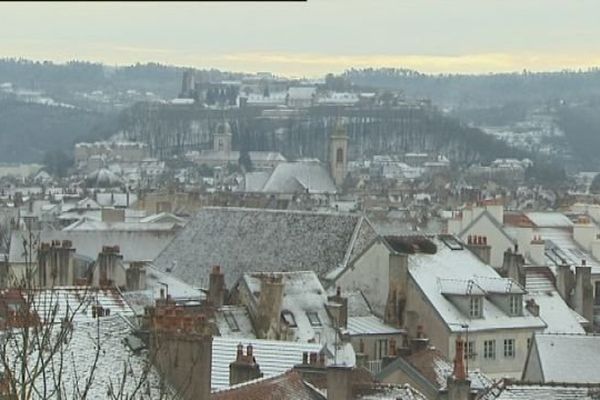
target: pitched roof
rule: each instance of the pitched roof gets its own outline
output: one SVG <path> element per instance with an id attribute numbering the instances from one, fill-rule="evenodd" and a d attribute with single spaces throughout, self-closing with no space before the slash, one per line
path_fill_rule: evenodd
<path id="1" fill-rule="evenodd" d="M 538 356 L 544 380 L 546 382 L 583 383 L 596 383 L 600 382 L 600 368 L 598 368 L 598 359 L 600 356 L 600 336 L 575 335 L 557 334 L 537 334 L 534 338 Z"/>
<path id="2" fill-rule="evenodd" d="M 540 291 L 530 292 L 523 297 L 527 300 L 532 299 L 539 305 L 540 318 L 545 322 L 547 326 L 544 332 L 549 333 L 567 333 L 584 334 L 585 331 L 577 317 L 575 311 L 568 306 L 556 290 Z"/>
<path id="3" fill-rule="evenodd" d="M 270 378 L 264 379 L 260 379 L 237 385 L 227 390 L 212 393 L 211 400 L 235 400 L 239 399 L 254 400 L 262 400 L 266 399 L 281 400 L 325 400 L 324 396 L 303 381 L 299 373 L 292 370 Z"/>
<path id="4" fill-rule="evenodd" d="M 532 316 L 527 310 L 523 310 L 523 316 L 509 316 L 485 296 L 482 300 L 483 318 L 471 319 L 460 310 L 456 306 L 443 292 L 444 287 L 440 282 L 455 280 L 468 282 L 475 281 L 480 288 L 483 282 L 492 282 L 497 279 L 500 283 L 507 281 L 500 277 L 494 269 L 480 260 L 476 255 L 444 237 L 439 236 L 434 239 L 438 251 L 434 254 L 418 253 L 409 255 L 408 260 L 410 277 L 417 285 L 451 331 L 462 331 L 461 325 L 468 324 L 470 331 L 479 331 L 503 328 L 544 328 L 545 324 L 537 317 Z M 464 290 L 467 286 L 460 284 L 460 289 Z"/>
<path id="5" fill-rule="evenodd" d="M 507 385 L 497 396 L 486 397 L 486 399 L 509 400 L 592 400 L 597 399 L 600 392 L 600 386 L 563 385 L 556 385 L 516 384 Z"/>
<path id="6" fill-rule="evenodd" d="M 345 265 L 364 249 L 376 237 L 376 233 L 365 218 L 359 215 L 239 208 L 208 207 L 200 210 L 154 260 L 154 264 L 163 271 L 171 268 L 172 274 L 191 284 L 206 287 L 211 266 L 220 265 L 225 275 L 226 284 L 230 289 L 243 273 L 259 270 L 264 272 L 313 270 L 320 276 L 341 265 Z"/>
<path id="7" fill-rule="evenodd" d="M 490 221 L 508 241 L 512 243 L 516 243 L 516 241 L 505 231 L 504 227 L 501 222 L 496 219 L 486 208 L 460 232 L 459 237 L 464 237 L 469 231 L 478 221 L 484 217 L 487 217 Z"/>
<path id="8" fill-rule="evenodd" d="M 262 187 L 261 191 L 271 193 L 294 193 L 298 192 L 321 193 L 335 193 L 337 190 L 329 172 L 320 162 L 306 161 L 299 161 L 297 162 L 287 162 L 279 164 L 273 171 Z"/>
<path id="9" fill-rule="evenodd" d="M 248 339 L 221 337 L 213 337 L 212 352 L 211 384 L 213 389 L 220 389 L 229 387 L 229 367 L 230 363 L 236 360 L 237 347 L 240 343 L 245 347 L 250 344 L 253 346 L 253 354 L 265 378 L 276 376 L 290 369 L 296 365 L 302 363 L 303 352 L 320 352 L 322 349 L 322 345 L 315 343 L 308 343 L 252 339 Z"/>
<path id="10" fill-rule="evenodd" d="M 154 259 L 159 253 L 175 236 L 175 231 L 112 231 L 108 230 L 90 231 L 63 231 L 46 230 L 39 232 L 39 242 L 49 242 L 53 240 L 70 240 L 76 253 L 95 260 L 104 246 L 119 245 L 124 262 L 137 261 L 149 261 Z M 27 236 L 26 232 L 12 231 L 9 259 L 9 263 L 25 263 L 23 240 Z M 37 250 L 34 246 L 32 259 L 36 259 Z M 34 233 L 35 237 L 38 233 Z"/>

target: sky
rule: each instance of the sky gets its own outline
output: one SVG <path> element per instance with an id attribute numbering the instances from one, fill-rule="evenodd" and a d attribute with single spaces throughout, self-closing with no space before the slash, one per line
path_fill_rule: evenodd
<path id="1" fill-rule="evenodd" d="M 430 73 L 477 73 L 574 69 L 600 66 L 600 0 L 309 0 L 305 2 L 178 2 L 0 3 L 0 57 L 16 57 L 63 62 L 75 59 L 122 65 L 149 61 L 183 66 L 253 72 L 269 71 L 288 76 L 321 76 L 328 72 L 338 73 L 348 68 L 379 67 L 408 68 Z"/>

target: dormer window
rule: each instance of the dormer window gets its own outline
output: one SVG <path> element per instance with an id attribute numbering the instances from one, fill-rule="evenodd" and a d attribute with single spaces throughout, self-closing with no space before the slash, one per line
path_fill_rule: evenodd
<path id="1" fill-rule="evenodd" d="M 318 327 L 322 326 L 322 324 L 317 313 L 315 312 L 306 312 L 307 317 L 312 327 Z"/>
<path id="2" fill-rule="evenodd" d="M 481 318 L 482 314 L 482 297 L 478 296 L 471 296 L 469 299 L 469 314 L 470 318 Z"/>
<path id="3" fill-rule="evenodd" d="M 297 327 L 297 324 L 294 316 L 289 310 L 285 310 L 281 312 L 281 317 L 288 326 L 293 328 Z"/>
<path id="4" fill-rule="evenodd" d="M 521 315 L 522 313 L 522 300 L 520 295 L 510 295 L 509 298 L 509 309 L 510 315 L 515 316 Z"/>

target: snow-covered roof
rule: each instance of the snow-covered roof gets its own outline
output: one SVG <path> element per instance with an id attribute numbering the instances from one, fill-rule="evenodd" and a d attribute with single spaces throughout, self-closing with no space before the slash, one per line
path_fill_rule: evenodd
<path id="1" fill-rule="evenodd" d="M 229 387 L 229 364 L 236 360 L 237 348 L 238 344 L 242 344 L 244 348 L 251 344 L 253 348 L 253 354 L 265 378 L 278 375 L 292 368 L 296 365 L 302 363 L 302 356 L 304 352 L 320 352 L 322 349 L 322 344 L 314 343 L 279 341 L 275 341 L 255 339 L 246 339 L 217 336 L 213 338 L 212 351 L 212 369 L 211 382 L 213 390 L 225 388 Z"/>
<path id="2" fill-rule="evenodd" d="M 540 318 L 548 325 L 544 331 L 546 333 L 565 333 L 584 334 L 585 332 L 579 320 L 574 313 L 575 313 L 565 302 L 556 290 L 541 292 L 530 292 L 524 297 L 526 300 L 533 299 L 539 306 Z"/>
<path id="3" fill-rule="evenodd" d="M 486 397 L 486 399 L 505 400 L 594 400 L 598 398 L 599 387 L 582 386 L 572 385 L 546 385 L 526 384 L 514 383 L 502 389 L 503 390 L 497 396 L 491 397 Z"/>
<path id="4" fill-rule="evenodd" d="M 436 237 L 433 241 L 437 247 L 435 254 L 417 253 L 409 255 L 408 259 L 410 275 L 451 331 L 462 331 L 461 326 L 467 324 L 470 331 L 481 331 L 497 329 L 533 328 L 542 329 L 546 325 L 537 317 L 532 316 L 527 310 L 523 310 L 523 316 L 511 316 L 507 314 L 485 296 L 482 300 L 482 318 L 470 318 L 459 309 L 443 291 L 440 281 L 447 281 L 451 280 L 480 282 L 489 279 L 505 282 L 492 267 L 481 261 L 476 255 L 464 248 L 456 246 L 455 242 L 451 245 L 447 245 L 448 240 L 441 240 Z M 461 291 L 467 288 L 460 285 Z"/>
<path id="5" fill-rule="evenodd" d="M 350 336 L 365 335 L 396 335 L 404 333 L 403 330 L 391 326 L 384 323 L 383 320 L 373 315 L 368 316 L 358 317 L 348 317 L 348 327 L 347 329 Z"/>
<path id="6" fill-rule="evenodd" d="M 300 271 L 311 270 L 322 276 L 338 265 L 345 265 L 364 250 L 377 235 L 366 218 L 357 215 L 241 208 L 206 207 L 202 209 L 180 230 L 175 238 L 154 260 L 156 267 L 164 271 L 170 267 L 173 275 L 191 284 L 207 287 L 210 270 L 213 265 L 220 265 L 225 275 L 226 286 L 231 287 L 245 273 L 259 269 L 263 271 Z"/>
<path id="7" fill-rule="evenodd" d="M 315 341 L 321 343 L 335 343 L 337 334 L 333 326 L 326 307 L 328 301 L 326 292 L 314 271 L 299 271 L 295 272 L 273 273 L 277 276 L 281 276 L 283 285 L 283 299 L 281 307 L 282 314 L 289 313 L 294 324 L 288 326 L 289 331 L 294 334 L 292 341 Z M 244 283 L 258 305 L 258 294 L 261 290 L 262 280 L 266 275 L 257 273 L 243 274 Z M 308 317 L 311 313 L 313 320 Z"/>
<path id="8" fill-rule="evenodd" d="M 179 223 L 171 222 L 112 222 L 100 221 L 84 218 L 64 228 L 63 231 L 129 231 L 133 232 L 140 231 L 145 231 L 162 232 L 175 230 L 180 227 Z"/>
<path id="9" fill-rule="evenodd" d="M 47 332 L 54 336 L 61 332 L 60 326 L 65 316 L 72 317 L 72 329 L 66 337 L 60 341 L 62 347 L 59 353 L 51 358 L 52 366 L 48 366 L 35 382 L 35 386 L 41 391 L 45 387 L 50 390 L 54 389 L 54 374 L 61 373 L 60 382 L 67 398 L 76 398 L 76 384 L 82 390 L 90 372 L 95 364 L 95 370 L 88 394 L 89 398 L 106 398 L 110 387 L 116 392 L 121 384 L 123 377 L 127 377 L 122 386 L 124 397 L 132 396 L 136 390 L 140 378 L 148 371 L 148 379 L 134 398 L 144 393 L 144 398 L 157 399 L 161 398 L 160 379 L 156 370 L 148 364 L 145 352 L 138 354 L 131 350 L 127 344 L 130 340 L 138 341 L 132 335 L 132 325 L 126 320 L 134 314 L 117 291 L 110 289 L 100 290 L 83 287 L 63 287 L 43 290 L 35 292 L 33 306 L 42 321 L 47 324 L 53 324 L 54 328 L 44 328 L 43 332 Z M 22 349 L 20 335 L 16 335 L 14 340 L 7 341 L 7 355 L 10 359 L 12 353 Z M 105 309 L 110 309 L 110 314 L 97 318 L 92 316 L 91 307 L 98 304 Z M 37 361 L 37 351 L 33 347 L 29 356 L 32 362 Z M 58 341 L 58 337 L 53 337 L 50 343 Z M 55 309 L 57 315 L 51 317 Z M 51 356 L 45 353 L 44 358 Z M 98 355 L 95 351 L 99 347 Z"/>
<path id="10" fill-rule="evenodd" d="M 529 212 L 524 214 L 533 222 L 535 226 L 540 227 L 553 227 L 557 228 L 561 227 L 566 228 L 573 226 L 572 222 L 567 216 L 562 213 L 558 212 Z"/>
<path id="11" fill-rule="evenodd" d="M 232 306 L 228 305 L 220 308 L 215 312 L 215 322 L 221 336 L 228 337 L 251 339 L 255 339 L 256 337 L 250 316 L 245 306 Z"/>
<path id="12" fill-rule="evenodd" d="M 542 375 L 545 382 L 584 383 L 600 383 L 600 368 L 598 368 L 598 359 L 600 355 L 600 336 L 556 334 L 536 334 L 533 339 L 536 352 L 532 351 L 530 357 L 538 356 Z M 528 360 L 528 365 L 533 361 Z"/>
<path id="13" fill-rule="evenodd" d="M 290 99 L 294 99 L 307 100 L 312 99 L 312 98 L 316 93 L 316 87 L 290 87 L 288 90 L 288 94 Z"/>
<path id="14" fill-rule="evenodd" d="M 103 246 L 110 246 L 119 245 L 124 262 L 141 261 L 152 261 L 175 236 L 175 231 L 113 231 L 109 230 L 91 231 L 65 231 L 45 230 L 33 235 L 39 238 L 39 242 L 50 242 L 54 240 L 70 240 L 76 253 L 95 260 L 101 251 Z M 28 235 L 24 232 L 12 231 L 9 259 L 9 263 L 25 263 L 23 240 Z M 33 259 L 36 260 L 37 248 L 33 248 Z"/>
<path id="15" fill-rule="evenodd" d="M 336 193 L 337 190 L 329 171 L 319 162 L 298 161 L 300 162 L 288 162 L 279 164 L 265 183 L 261 190 L 262 192 L 273 193 L 295 193 L 299 192 L 320 193 Z"/>

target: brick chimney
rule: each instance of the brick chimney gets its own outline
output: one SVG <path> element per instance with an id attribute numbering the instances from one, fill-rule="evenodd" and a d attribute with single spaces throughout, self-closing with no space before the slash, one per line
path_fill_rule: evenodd
<path id="1" fill-rule="evenodd" d="M 586 265 L 586 260 L 582 260 L 582 265 L 576 267 L 575 282 L 575 287 L 572 300 L 573 306 L 575 310 L 592 324 L 594 316 L 593 309 L 593 287 L 591 281 L 591 267 Z"/>
<path id="2" fill-rule="evenodd" d="M 236 360 L 229 365 L 230 375 L 229 380 L 230 386 L 250 381 L 262 377 L 263 375 L 260 371 L 259 363 L 257 364 L 253 354 L 253 348 L 251 344 L 247 346 L 246 354 L 244 354 L 244 348 L 241 342 L 238 346 L 237 351 Z"/>
<path id="3" fill-rule="evenodd" d="M 183 400 L 210 399 L 211 393 L 212 337 L 215 328 L 206 315 L 196 313 L 186 314 L 182 308 L 172 305 L 162 307 L 150 308 L 148 313 L 150 332 L 150 358 L 158 370 L 175 389 Z"/>
<path id="4" fill-rule="evenodd" d="M 216 265 L 212 267 L 209 279 L 209 285 L 208 296 L 207 300 L 215 307 L 221 307 L 224 303 L 224 294 L 225 290 L 224 275 L 221 270 L 220 266 Z"/>
<path id="5" fill-rule="evenodd" d="M 416 337 L 410 338 L 410 353 L 415 353 L 427 349 L 429 345 L 429 339 L 425 336 L 422 325 L 417 325 L 417 332 Z"/>
<path id="6" fill-rule="evenodd" d="M 337 286 L 336 291 L 336 295 L 328 297 L 328 302 L 327 308 L 334 321 L 336 327 L 343 329 L 347 328 L 348 314 L 348 298 L 341 296 L 341 288 Z"/>
<path id="7" fill-rule="evenodd" d="M 469 235 L 467 241 L 467 248 L 479 258 L 480 260 L 489 265 L 491 261 L 491 247 L 488 243 L 486 236 L 475 236 Z"/>
<path id="8" fill-rule="evenodd" d="M 447 382 L 448 400 L 470 400 L 470 382 L 467 378 L 467 371 L 465 370 L 464 359 L 464 342 L 459 334 L 456 340 L 456 345 L 455 356 L 453 362 L 454 367 L 452 375 L 447 378 Z"/>
<path id="9" fill-rule="evenodd" d="M 283 299 L 283 295 L 284 285 L 282 281 L 282 275 L 261 275 L 261 288 L 257 313 L 257 332 L 260 339 L 276 339 L 280 336 L 281 312 L 281 307 Z"/>
<path id="10" fill-rule="evenodd" d="M 334 365 L 327 367 L 327 400 L 345 400 L 352 399 L 352 381 L 351 383 L 352 367 Z"/>

